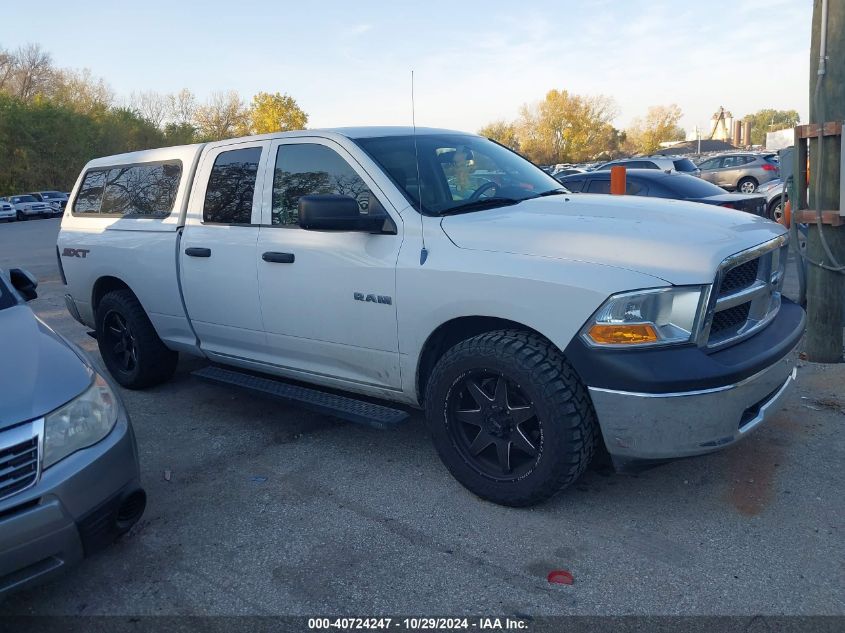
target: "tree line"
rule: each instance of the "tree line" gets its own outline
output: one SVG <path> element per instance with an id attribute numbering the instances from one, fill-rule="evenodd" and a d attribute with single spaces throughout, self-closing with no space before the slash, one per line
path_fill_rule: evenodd
<path id="1" fill-rule="evenodd" d="M 593 96 L 576 95 L 565 90 L 550 90 L 539 103 L 523 105 L 515 121 L 499 120 L 484 126 L 478 133 L 495 140 L 521 153 L 537 164 L 578 163 L 599 160 L 608 160 L 622 156 L 649 155 L 659 150 L 663 142 L 685 140 L 685 131 L 679 124 L 683 114 L 676 104 L 650 106 L 644 116 L 633 119 L 626 129 L 618 129 L 612 124 L 617 115 L 616 102 L 611 98 L 603 95 Z M 765 109 L 746 116 L 744 120 L 752 122 L 752 144 L 764 144 L 766 132 L 796 126 L 800 120 L 795 110 L 784 111 Z M 704 139 L 709 131 L 701 131 Z"/>
<path id="2" fill-rule="evenodd" d="M 0 195 L 45 189 L 69 190 L 84 164 L 94 157 L 164 146 L 216 140 L 246 135 L 305 128 L 309 118 L 292 96 L 282 93 L 258 92 L 248 104 L 234 91 L 214 92 L 202 103 L 187 88 L 171 95 L 150 91 L 132 93 L 127 99 L 118 99 L 109 85 L 87 71 L 56 67 L 50 54 L 37 44 L 29 44 L 11 52 L 0 47 Z"/>

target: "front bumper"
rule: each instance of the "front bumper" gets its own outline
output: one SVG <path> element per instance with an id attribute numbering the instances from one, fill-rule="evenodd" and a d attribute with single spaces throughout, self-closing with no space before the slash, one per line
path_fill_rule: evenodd
<path id="1" fill-rule="evenodd" d="M 118 513 L 129 501 L 143 504 L 143 493 L 139 483 L 139 471 L 136 442 L 127 416 L 122 412 L 111 433 L 97 444 L 77 452 L 42 472 L 36 485 L 0 502 L 0 599 L 10 593 L 47 580 L 109 542 L 121 531 L 128 528 L 125 522 L 118 525 Z M 131 522 L 140 517 L 140 511 Z"/>
<path id="2" fill-rule="evenodd" d="M 735 443 L 763 423 L 777 408 L 779 403 L 796 377 L 796 349 L 762 372 L 740 382 L 707 390 L 659 394 L 618 391 L 596 388 L 589 389 L 606 445 L 617 466 L 622 469 L 636 461 L 661 460 L 703 454 Z"/>
<path id="3" fill-rule="evenodd" d="M 607 449 L 618 470 L 634 468 L 638 462 L 649 462 L 702 454 L 727 446 L 745 437 L 774 413 L 796 375 L 797 348 L 803 335 L 806 317 L 801 307 L 784 298 L 780 311 L 770 324 L 750 338 L 726 348 L 710 351 L 692 345 L 638 350 L 592 350 L 577 339 L 567 347 L 566 354 L 588 388 Z"/>

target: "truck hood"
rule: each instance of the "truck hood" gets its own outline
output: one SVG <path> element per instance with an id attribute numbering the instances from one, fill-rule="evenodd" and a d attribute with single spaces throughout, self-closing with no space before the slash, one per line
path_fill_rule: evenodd
<path id="1" fill-rule="evenodd" d="M 483 250 L 573 260 L 617 267 L 650 275 L 676 285 L 711 283 L 719 264 L 728 256 L 775 238 L 786 231 L 781 225 L 738 211 L 696 203 L 629 196 L 574 194 L 538 198 L 507 207 L 445 217 L 441 222 L 442 228 L 455 245 L 464 249 Z"/>
<path id="2" fill-rule="evenodd" d="M 37 318 L 30 308 L 24 305 L 16 305 L 0 310 L 0 389 L 0 430 L 41 416 L 63 405 L 82 393 L 91 384 L 92 370 L 62 337 Z"/>

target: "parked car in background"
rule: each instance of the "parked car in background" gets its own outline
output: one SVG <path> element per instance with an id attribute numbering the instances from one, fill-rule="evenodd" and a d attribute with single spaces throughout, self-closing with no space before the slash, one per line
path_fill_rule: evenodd
<path id="1" fill-rule="evenodd" d="M 679 173 L 667 173 L 660 171 L 645 169 L 627 170 L 626 179 L 626 194 L 697 202 L 735 209 L 765 217 L 766 209 L 766 201 L 763 196 L 732 193 L 699 178 Z M 606 171 L 597 171 L 579 175 L 573 175 L 557 179 L 570 191 L 577 192 L 610 194 L 610 173 Z"/>
<path id="2" fill-rule="evenodd" d="M 676 156 L 652 156 L 648 157 L 639 157 L 624 159 L 619 159 L 605 163 L 596 168 L 596 171 L 610 170 L 614 166 L 623 166 L 630 169 L 649 169 L 683 173 L 696 176 L 700 175 L 699 169 L 690 159 Z"/>
<path id="3" fill-rule="evenodd" d="M 25 302 L 35 298 L 37 283 L 27 272 L 15 268 L 7 274 L 0 269 L 0 451 L 0 599 L 12 592 L 44 581 L 108 543 L 135 524 L 145 509 L 146 497 L 140 483 L 137 448 L 130 421 L 110 380 L 98 373 L 85 354 L 39 320 Z"/>
<path id="4" fill-rule="evenodd" d="M 68 200 L 68 195 L 62 192 L 56 191 L 42 191 L 40 192 L 30 192 L 30 194 L 38 200 L 52 205 L 60 214 L 64 209 Z"/>
<path id="5" fill-rule="evenodd" d="M 53 207 L 47 203 L 41 202 L 33 196 L 28 194 L 10 196 L 0 199 L 10 203 L 15 207 L 16 220 L 25 220 L 34 217 L 47 217 L 53 215 Z"/>
<path id="6" fill-rule="evenodd" d="M 10 202 L 0 199 L 0 220 L 8 222 L 13 222 L 16 218 L 16 211 L 14 206 Z"/>
<path id="7" fill-rule="evenodd" d="M 785 194 L 784 183 L 780 178 L 776 180 L 772 180 L 758 186 L 755 193 L 765 196 L 767 204 L 766 217 L 779 222 L 783 216 L 783 205 L 788 199 L 788 195 Z"/>
<path id="8" fill-rule="evenodd" d="M 753 193 L 758 185 L 780 177 L 778 163 L 771 156 L 751 153 L 732 153 L 706 159 L 698 165 L 701 171 L 701 178 L 729 190 L 735 190 L 745 193 Z"/>
<path id="9" fill-rule="evenodd" d="M 586 172 L 582 169 L 574 167 L 567 167 L 554 172 L 551 175 L 557 179 L 561 177 L 576 174 L 584 173 Z"/>

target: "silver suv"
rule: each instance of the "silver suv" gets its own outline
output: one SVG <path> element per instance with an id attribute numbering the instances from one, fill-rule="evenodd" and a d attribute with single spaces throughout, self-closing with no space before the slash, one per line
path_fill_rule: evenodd
<path id="1" fill-rule="evenodd" d="M 14 269 L 7 275 L 0 269 L 0 457 L 0 600 L 12 592 L 44 581 L 103 546 L 132 527 L 144 511 L 146 496 L 140 485 L 136 443 L 130 421 L 110 380 L 98 372 L 83 353 L 37 318 L 25 302 L 35 298 L 37 281 L 25 271 Z"/>
<path id="2" fill-rule="evenodd" d="M 629 169 L 657 169 L 667 172 L 678 172 L 696 176 L 700 176 L 700 170 L 690 159 L 677 156 L 661 156 L 636 157 L 632 158 L 614 160 L 603 164 L 596 168 L 595 171 L 609 170 L 612 166 L 623 166 Z"/>
<path id="3" fill-rule="evenodd" d="M 702 178 L 729 190 L 736 190 L 743 193 L 753 193 L 758 185 L 780 177 L 775 155 L 771 155 L 748 153 L 732 153 L 706 159 L 699 164 Z"/>

